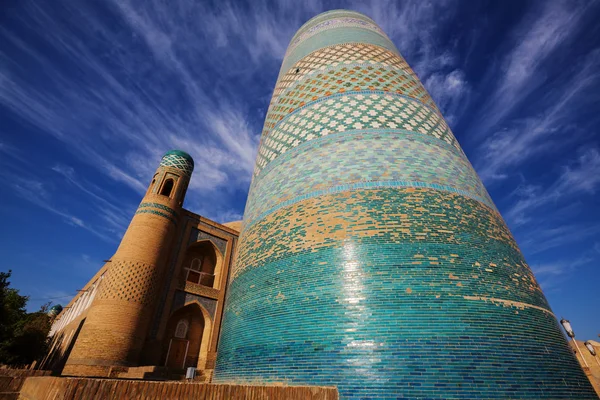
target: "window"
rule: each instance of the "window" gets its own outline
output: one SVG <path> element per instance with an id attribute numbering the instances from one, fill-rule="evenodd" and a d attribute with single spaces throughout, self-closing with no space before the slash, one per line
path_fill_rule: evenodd
<path id="1" fill-rule="evenodd" d="M 170 196 L 173 189 L 174 184 L 174 180 L 172 179 L 167 179 L 163 185 L 162 189 L 160 193 L 160 194 L 168 197 Z"/>
<path id="2" fill-rule="evenodd" d="M 156 178 L 158 174 L 155 174 L 152 180 L 152 181 L 148 187 L 147 193 L 145 194 L 149 194 L 154 190 L 154 186 L 156 182 Z"/>
<path id="3" fill-rule="evenodd" d="M 187 272 L 187 275 L 186 280 L 189 282 L 196 283 L 200 283 L 201 273 L 202 258 L 194 258 L 190 264 L 188 268 L 186 268 Z"/>
<path id="4" fill-rule="evenodd" d="M 174 334 L 175 338 L 184 339 L 186 338 L 187 334 L 188 327 L 188 323 L 187 320 L 183 319 L 177 323 L 176 329 Z"/>
<path id="5" fill-rule="evenodd" d="M 214 276 L 213 271 L 214 267 L 210 268 L 210 262 L 207 258 L 202 256 L 197 257 L 192 259 L 192 260 L 188 267 L 185 268 L 187 272 L 186 281 L 193 283 L 202 285 L 212 287 L 214 282 Z"/>

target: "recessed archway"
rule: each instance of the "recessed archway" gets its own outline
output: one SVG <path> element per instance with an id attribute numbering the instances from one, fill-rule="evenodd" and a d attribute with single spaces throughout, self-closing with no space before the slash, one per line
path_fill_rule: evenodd
<path id="1" fill-rule="evenodd" d="M 175 182 L 173 178 L 168 178 L 163 184 L 162 189 L 161 187 L 160 195 L 171 197 Z"/>
<path id="2" fill-rule="evenodd" d="M 212 326 L 212 321 L 209 314 L 199 303 L 194 301 L 173 312 L 168 322 L 165 337 L 163 344 L 164 351 L 163 360 L 166 367 L 181 369 L 191 367 L 204 368 L 208 351 Z"/>
<path id="3" fill-rule="evenodd" d="M 179 368 L 195 367 L 201 370 L 205 368 L 208 357 L 208 353 L 211 339 L 213 323 L 211 316 L 205 308 L 196 300 L 189 301 L 182 307 L 172 313 L 167 324 L 166 333 L 163 342 L 163 364 L 168 367 Z"/>
<path id="4" fill-rule="evenodd" d="M 191 245 L 186 252 L 182 267 L 183 279 L 187 282 L 218 289 L 223 261 L 223 255 L 210 240 L 202 240 Z"/>

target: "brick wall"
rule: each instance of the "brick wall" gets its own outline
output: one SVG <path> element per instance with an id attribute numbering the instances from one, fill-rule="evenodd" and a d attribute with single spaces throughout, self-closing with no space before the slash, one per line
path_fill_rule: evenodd
<path id="1" fill-rule="evenodd" d="M 138 366 L 142 349 L 151 326 L 165 274 L 174 236 L 177 232 L 182 204 L 193 164 L 188 157 L 166 153 L 115 254 L 111 259 L 108 267 L 98 288 L 98 292 L 88 310 L 88 314 L 63 370 L 63 375 L 87 376 L 108 376 L 112 366 Z M 170 195 L 159 194 L 166 182 L 175 182 Z"/>
<path id="2" fill-rule="evenodd" d="M 585 341 L 577 340 L 577 347 L 575 344 L 575 340 L 569 340 L 569 344 L 576 355 L 577 359 L 594 387 L 599 397 L 600 397 L 600 346 L 594 346 L 597 355 L 595 356 L 586 348 Z"/>
<path id="3" fill-rule="evenodd" d="M 2 400 L 17 399 L 20 390 L 25 380 L 29 377 L 45 376 L 50 375 L 50 371 L 20 369 L 10 369 L 2 368 L 0 371 L 0 399 Z"/>
<path id="4" fill-rule="evenodd" d="M 44 377 L 27 379 L 22 389 L 19 399 L 24 400 L 90 400 L 95 399 L 102 400 L 110 398 L 129 400 L 146 399 L 150 398 L 154 399 L 203 400 L 265 399 L 276 400 L 336 400 L 338 397 L 336 388 L 327 387 L 297 387 L 216 385 L 173 382 L 142 382 L 118 380 L 73 378 Z"/>

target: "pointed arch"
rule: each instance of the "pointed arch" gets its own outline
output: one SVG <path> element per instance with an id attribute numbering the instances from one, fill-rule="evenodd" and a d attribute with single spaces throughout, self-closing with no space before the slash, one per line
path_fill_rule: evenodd
<path id="1" fill-rule="evenodd" d="M 171 197 L 175 183 L 175 181 L 173 178 L 169 178 L 164 181 L 164 182 L 160 192 L 160 195 L 162 195 L 167 197 Z"/>
<path id="2" fill-rule="evenodd" d="M 200 302 L 196 300 L 191 300 L 186 302 L 181 306 L 171 312 L 169 319 L 168 325 L 175 326 L 179 325 L 182 315 L 185 315 L 187 310 L 191 313 L 197 312 L 202 316 L 203 322 L 200 338 L 200 343 L 196 354 L 185 355 L 189 358 L 197 358 L 196 368 L 203 370 L 206 366 L 208 358 L 208 354 L 212 338 L 213 324 L 214 322 L 212 316 Z M 197 334 L 194 330 L 193 321 L 189 326 L 186 339 L 193 343 L 190 347 L 194 348 L 194 340 L 198 339 Z M 165 348 L 167 348 L 167 353 L 165 357 L 165 364 L 169 363 L 169 351 L 172 344 L 170 342 L 174 336 L 174 331 L 164 339 L 170 343 L 165 343 Z"/>
<path id="3" fill-rule="evenodd" d="M 224 256 L 213 241 L 209 239 L 203 239 L 191 244 L 186 251 L 186 255 L 183 261 L 183 267 L 186 281 L 188 281 L 217 289 L 220 289 L 221 283 L 221 275 L 223 270 Z M 210 280 L 212 274 L 212 283 Z"/>

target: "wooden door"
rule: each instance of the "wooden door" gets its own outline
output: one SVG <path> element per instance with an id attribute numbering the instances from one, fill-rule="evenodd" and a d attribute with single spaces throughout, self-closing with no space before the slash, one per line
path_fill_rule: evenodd
<path id="1" fill-rule="evenodd" d="M 188 340 L 175 338 L 172 338 L 171 341 L 166 364 L 167 367 L 176 368 L 184 368 L 184 363 L 187 353 L 188 344 Z"/>

